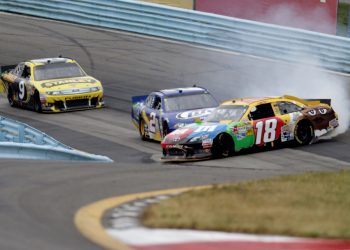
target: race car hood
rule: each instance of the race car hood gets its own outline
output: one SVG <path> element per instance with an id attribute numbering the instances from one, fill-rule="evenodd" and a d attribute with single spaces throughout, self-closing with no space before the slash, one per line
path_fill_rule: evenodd
<path id="1" fill-rule="evenodd" d="M 70 90 L 74 90 L 78 93 L 79 93 L 79 89 L 85 89 L 93 87 L 97 87 L 102 88 L 101 82 L 94 78 L 89 76 L 88 76 L 83 77 L 70 78 L 56 79 L 48 80 L 37 82 L 35 84 L 36 88 L 42 91 L 59 91 Z"/>
<path id="2" fill-rule="evenodd" d="M 186 125 L 187 124 L 194 123 L 200 121 L 201 121 L 211 113 L 214 109 L 215 108 L 202 108 L 204 109 L 187 110 L 183 111 L 169 112 L 166 113 L 166 117 L 167 117 L 170 130 L 173 130 L 181 127 Z"/>
<path id="3" fill-rule="evenodd" d="M 216 136 L 218 134 L 227 130 L 227 124 L 217 123 L 208 123 L 204 123 L 196 124 L 191 124 L 176 130 L 167 135 L 162 142 L 162 145 L 171 144 L 196 143 L 201 142 L 205 140 L 213 140 Z"/>

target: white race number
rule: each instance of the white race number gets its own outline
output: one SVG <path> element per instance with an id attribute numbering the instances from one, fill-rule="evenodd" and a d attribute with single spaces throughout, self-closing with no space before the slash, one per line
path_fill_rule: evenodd
<path id="1" fill-rule="evenodd" d="M 194 131 L 195 133 L 202 132 L 213 132 L 216 128 L 218 126 L 214 125 L 210 125 L 212 126 L 200 126 Z"/>
<path id="2" fill-rule="evenodd" d="M 156 132 L 156 114 L 155 112 L 151 112 L 150 115 L 149 131 L 149 132 L 154 133 Z"/>
<path id="3" fill-rule="evenodd" d="M 24 99 L 26 91 L 25 83 L 24 81 L 20 81 L 19 84 L 19 99 L 22 100 Z"/>
<path id="4" fill-rule="evenodd" d="M 255 144 L 260 145 L 262 142 L 265 143 L 271 142 L 275 140 L 276 139 L 276 135 L 277 121 L 276 119 L 267 119 L 269 120 L 259 121 L 255 124 L 256 130 L 256 140 Z"/>

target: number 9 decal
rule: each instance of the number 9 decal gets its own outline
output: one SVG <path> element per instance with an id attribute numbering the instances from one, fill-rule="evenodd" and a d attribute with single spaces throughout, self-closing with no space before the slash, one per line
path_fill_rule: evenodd
<path id="1" fill-rule="evenodd" d="M 20 81 L 19 84 L 19 99 L 22 100 L 24 99 L 26 95 L 25 96 L 26 92 L 26 88 L 25 83 L 24 81 Z"/>

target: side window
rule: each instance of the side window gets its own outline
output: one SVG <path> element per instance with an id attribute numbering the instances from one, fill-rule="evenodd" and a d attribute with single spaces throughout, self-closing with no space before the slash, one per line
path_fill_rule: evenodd
<path id="1" fill-rule="evenodd" d="M 24 66 L 23 73 L 22 71 L 21 77 L 29 79 L 31 75 L 30 71 L 30 67 L 26 66 Z"/>
<path id="2" fill-rule="evenodd" d="M 277 105 L 279 109 L 281 115 L 287 114 L 295 112 L 300 111 L 302 108 L 295 104 L 290 102 L 278 102 Z"/>
<path id="3" fill-rule="evenodd" d="M 251 119 L 256 120 L 271 117 L 275 116 L 274 112 L 270 103 L 268 103 L 264 104 L 258 105 L 251 110 L 250 115 Z"/>
<path id="4" fill-rule="evenodd" d="M 24 68 L 24 63 L 21 63 L 17 65 L 13 72 L 13 74 L 18 75 L 16 76 L 21 76 Z"/>
<path id="5" fill-rule="evenodd" d="M 154 99 L 153 106 L 152 108 L 158 110 L 162 109 L 161 108 L 161 97 L 157 95 L 156 95 Z"/>
<path id="6" fill-rule="evenodd" d="M 153 105 L 154 99 L 154 95 L 149 95 L 146 100 L 145 105 L 146 103 L 146 107 L 150 108 L 154 108 L 152 107 Z"/>

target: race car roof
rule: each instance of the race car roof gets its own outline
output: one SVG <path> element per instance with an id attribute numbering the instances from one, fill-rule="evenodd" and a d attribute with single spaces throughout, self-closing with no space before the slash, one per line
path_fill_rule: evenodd
<path id="1" fill-rule="evenodd" d="M 157 91 L 159 92 L 165 96 L 174 96 L 183 95 L 194 94 L 207 93 L 209 92 L 205 89 L 200 87 L 186 87 L 184 88 L 165 89 Z"/>
<path id="2" fill-rule="evenodd" d="M 60 63 L 73 62 L 73 60 L 68 58 L 64 58 L 59 57 L 55 58 L 47 58 L 35 59 L 29 60 L 29 62 L 34 64 L 37 65 L 41 65 L 51 63 Z"/>
<path id="3" fill-rule="evenodd" d="M 285 101 L 297 102 L 304 105 L 315 105 L 321 103 L 318 101 L 310 101 L 301 99 L 297 97 L 288 95 L 283 95 L 285 96 L 280 96 L 260 97 L 251 97 L 239 98 L 226 101 L 221 104 L 224 105 L 248 105 L 260 103 L 278 101 L 284 100 Z"/>

